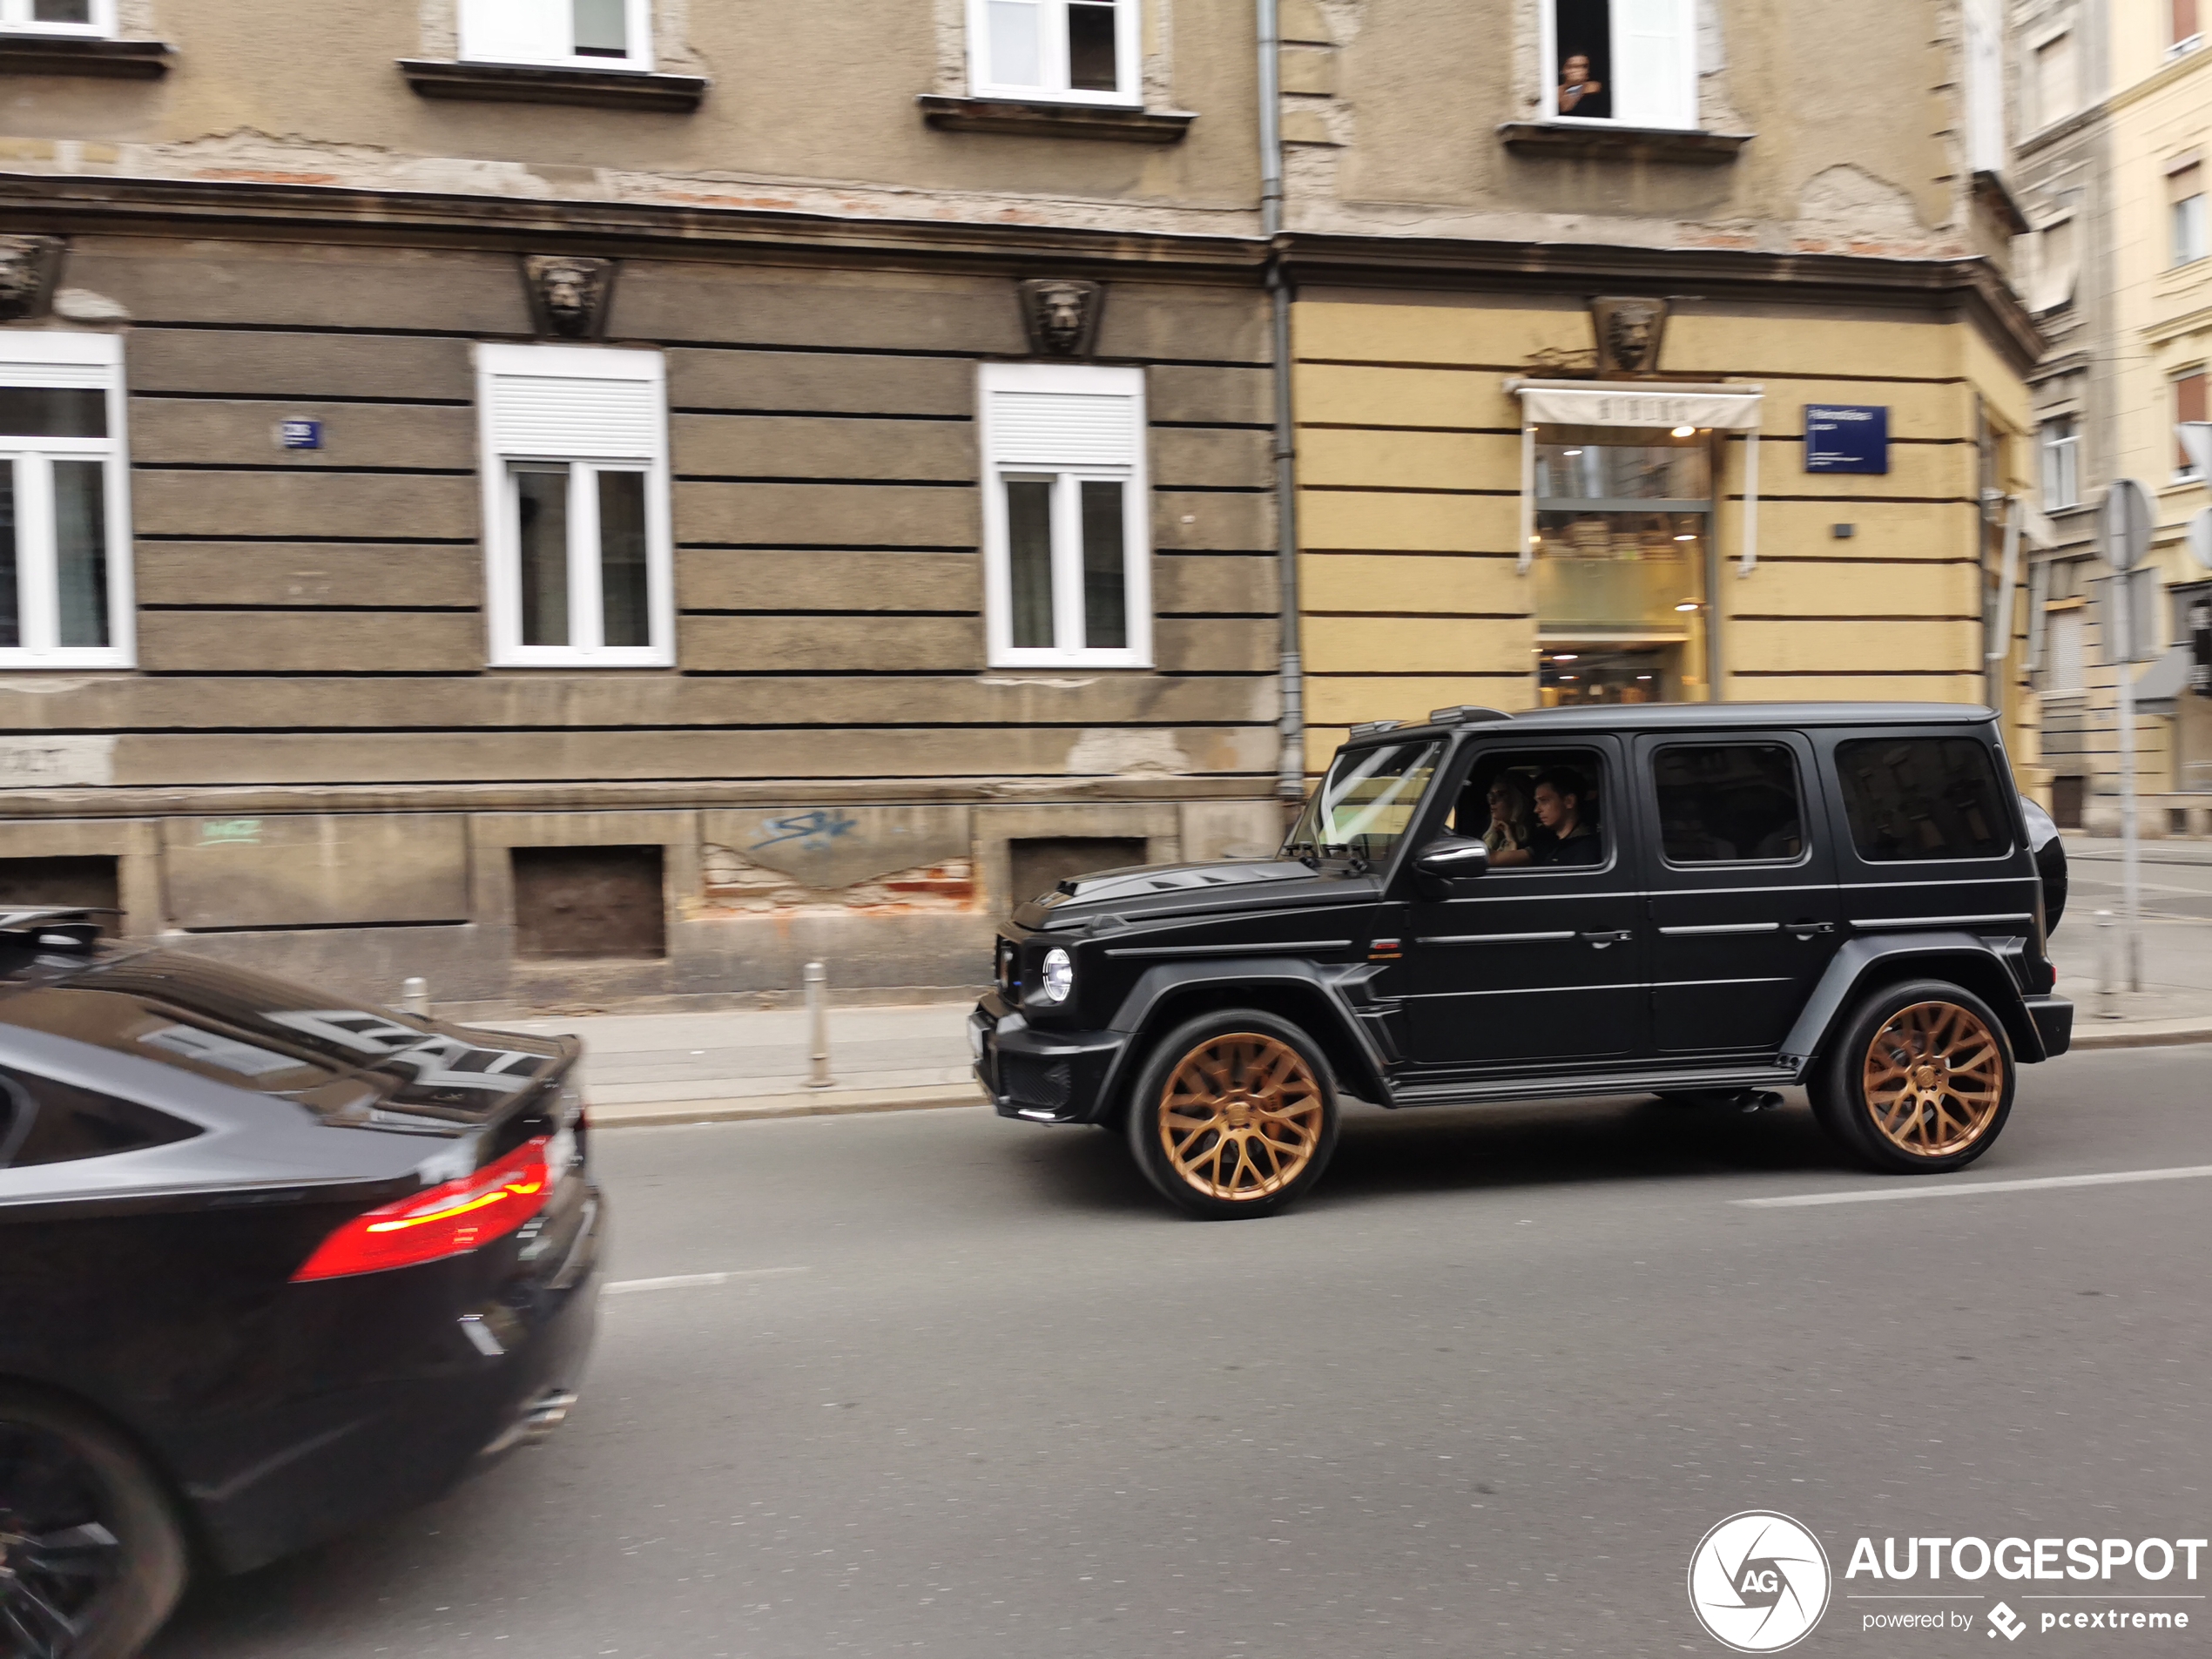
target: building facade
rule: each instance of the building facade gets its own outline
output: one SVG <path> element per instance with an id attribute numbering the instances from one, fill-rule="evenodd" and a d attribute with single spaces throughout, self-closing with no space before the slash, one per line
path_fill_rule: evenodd
<path id="1" fill-rule="evenodd" d="M 2129 7 L 2094 0 L 2042 0 L 2016 16 L 2026 54 L 2016 94 L 2024 136 L 2020 145 L 2021 190 L 2033 228 L 2023 262 L 2035 271 L 2027 288 L 2051 347 L 2034 376 L 2045 504 L 2060 533 L 2058 547 L 2034 571 L 2035 674 L 2042 750 L 2060 822 L 2111 833 L 2121 818 L 2115 629 L 2107 627 L 2110 571 L 2099 555 L 2095 508 L 2114 478 L 2136 478 L 2150 490 L 2157 520 L 2133 664 L 2140 826 L 2146 834 L 2212 833 L 2212 697 L 2195 671 L 2212 599 L 2212 572 L 2187 551 L 2185 526 L 2208 503 L 2203 476 L 2178 439 L 2176 423 L 2207 419 L 2206 374 L 2212 363 L 2212 263 L 2205 225 L 2206 144 L 2212 138 L 2212 64 L 2190 0 Z"/>
<path id="2" fill-rule="evenodd" d="M 2004 274 L 2018 213 L 2005 177 L 2002 17 L 1979 3 L 1817 9 L 1532 0 L 1497 5 L 1314 3 L 1291 7 L 1285 90 L 1303 592 L 1310 761 L 1318 763 L 1350 722 L 1466 702 L 1514 708 L 1590 701 L 1871 698 L 1998 702 L 2019 727 L 2026 608 L 2005 575 L 2006 539 L 2028 483 L 2027 371 L 2040 345 Z"/>
<path id="3" fill-rule="evenodd" d="M 698 0 L 437 0 L 283 15 L 234 0 L 30 0 L 1 14 L 0 380 L 15 609 L 0 617 L 0 900 L 110 904 L 125 930 L 385 996 L 421 974 L 442 1004 L 537 1004 L 786 989 L 814 957 L 864 994 L 977 980 L 996 914 L 1078 867 L 1265 852 L 1303 781 L 1354 721 L 1453 704 L 1851 696 L 2000 701 L 2018 721 L 2030 613 L 2016 578 L 2036 336 L 2004 273 L 2020 211 L 2007 178 L 2004 25 L 1993 0 L 1898 0 L 1817 18 L 1738 0 L 862 0 L 835 9 L 709 6 Z"/>

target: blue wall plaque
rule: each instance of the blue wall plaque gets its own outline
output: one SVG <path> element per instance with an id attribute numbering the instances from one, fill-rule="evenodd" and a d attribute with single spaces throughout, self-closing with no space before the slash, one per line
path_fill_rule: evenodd
<path id="1" fill-rule="evenodd" d="M 1805 406 L 1804 412 L 1805 435 L 1804 470 L 1809 473 L 1887 474 L 1888 465 L 1888 408 L 1885 406 Z"/>
<path id="2" fill-rule="evenodd" d="M 287 449 L 319 450 L 323 448 L 322 421 L 313 420 L 287 420 L 280 422 L 279 431 L 281 448 Z"/>

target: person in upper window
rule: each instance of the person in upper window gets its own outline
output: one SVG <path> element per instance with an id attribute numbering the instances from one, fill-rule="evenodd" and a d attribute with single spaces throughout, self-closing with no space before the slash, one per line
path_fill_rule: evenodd
<path id="1" fill-rule="evenodd" d="M 1510 772 L 1501 773 L 1490 785 L 1486 797 L 1490 822 L 1480 837 L 1488 850 L 1490 864 L 1503 867 L 1529 864 L 1534 829 L 1526 785 L 1521 777 Z"/>
<path id="2" fill-rule="evenodd" d="M 1556 111 L 1561 115 L 1581 114 L 1588 118 L 1605 114 L 1604 83 L 1591 78 L 1591 63 L 1587 56 L 1577 52 L 1568 57 L 1563 63 L 1556 96 Z"/>
<path id="3" fill-rule="evenodd" d="M 1602 861 L 1602 844 L 1585 807 L 1590 793 L 1581 776 L 1571 767 L 1555 766 L 1541 773 L 1534 790 L 1534 813 L 1539 826 L 1531 843 L 1531 862 L 1539 867 L 1594 865 Z"/>

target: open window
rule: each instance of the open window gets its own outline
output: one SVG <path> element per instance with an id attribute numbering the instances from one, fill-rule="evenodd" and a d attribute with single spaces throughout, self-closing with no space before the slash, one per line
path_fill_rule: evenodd
<path id="1" fill-rule="evenodd" d="M 460 0 L 460 56 L 463 61 L 586 69 L 651 71 L 654 66 L 650 0 Z"/>
<path id="2" fill-rule="evenodd" d="M 0 0 L 0 33 L 21 33 L 106 37 L 115 35 L 117 20 L 115 0 Z"/>
<path id="3" fill-rule="evenodd" d="M 0 335 L 0 668 L 128 666 L 131 661 L 128 482 L 121 340 L 116 335 L 43 332 Z"/>
<path id="4" fill-rule="evenodd" d="M 971 91 L 974 97 L 1126 105 L 1140 105 L 1138 0 L 968 0 Z"/>
<path id="5" fill-rule="evenodd" d="M 979 371 L 985 479 L 983 518 L 989 662 L 994 665 L 1145 666 L 1150 659 L 1149 489 L 1146 475 L 1144 382 L 1142 369 L 1054 364 L 986 364 Z"/>
<path id="6" fill-rule="evenodd" d="M 666 666 L 675 660 L 664 381 L 659 354 L 574 347 L 478 346 L 478 381 L 492 662 L 514 666 Z"/>
<path id="7" fill-rule="evenodd" d="M 1607 122 L 1646 128 L 1691 129 L 1698 125 L 1694 17 L 1691 0 L 1546 0 L 1543 8 L 1546 77 L 1542 110 L 1547 121 Z"/>
<path id="8" fill-rule="evenodd" d="M 1567 748 L 1554 750 L 1515 750 L 1484 754 L 1474 765 L 1454 806 L 1450 826 L 1453 833 L 1485 841 L 1492 871 L 1590 867 L 1606 864 L 1609 800 L 1604 757 L 1594 749 Z"/>

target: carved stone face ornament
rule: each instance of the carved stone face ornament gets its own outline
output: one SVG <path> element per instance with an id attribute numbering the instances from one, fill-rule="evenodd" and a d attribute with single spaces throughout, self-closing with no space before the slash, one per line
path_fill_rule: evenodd
<path id="1" fill-rule="evenodd" d="M 536 332 L 568 339 L 595 339 L 604 334 L 616 267 L 613 260 L 566 256 L 523 256 L 523 272 Z"/>
<path id="2" fill-rule="evenodd" d="M 1019 285 L 1025 323 L 1032 351 L 1039 354 L 1072 357 L 1089 354 L 1095 340 L 1103 291 L 1096 282 L 1065 279 L 1042 279 L 1024 281 Z"/>
<path id="3" fill-rule="evenodd" d="M 21 320 L 44 315 L 49 309 L 64 245 L 58 238 L 34 235 L 0 237 L 0 321 Z"/>
<path id="4" fill-rule="evenodd" d="M 1656 374 L 1669 307 L 1666 300 L 1637 297 L 1593 298 L 1590 304 L 1600 374 L 1649 377 Z"/>

